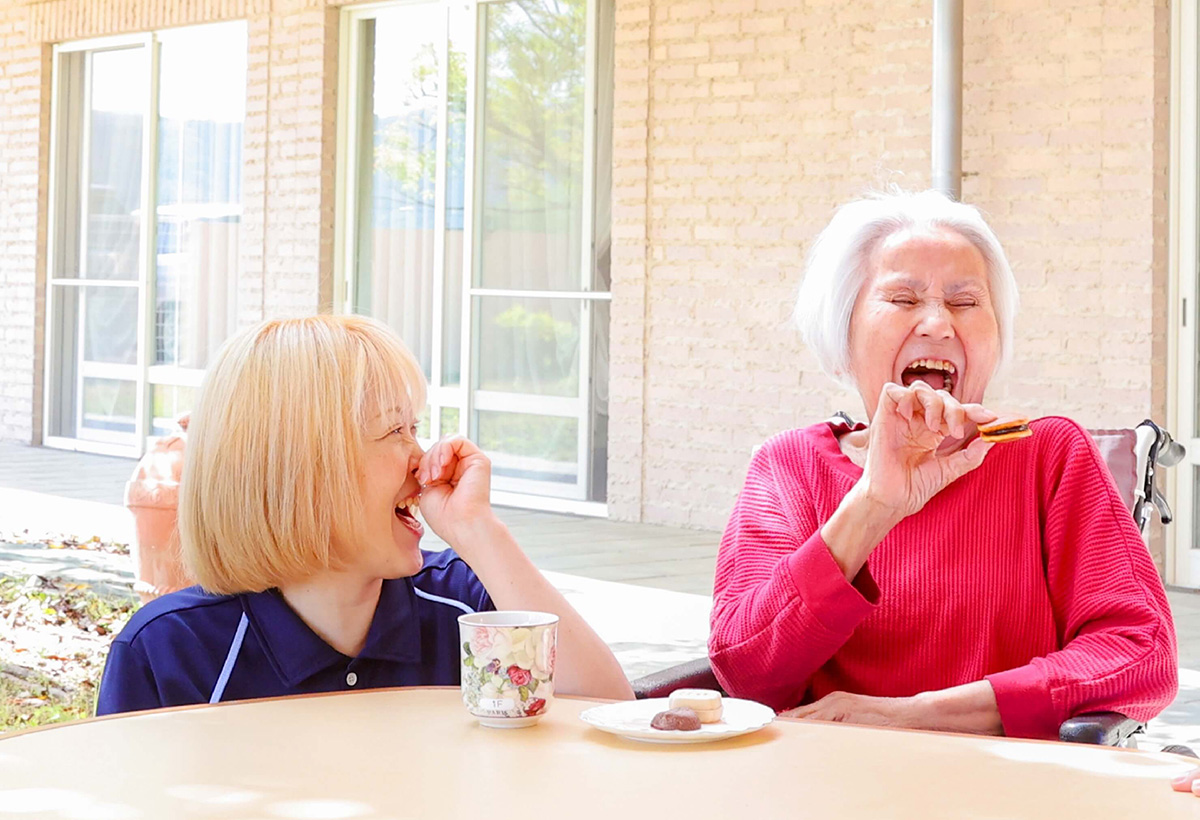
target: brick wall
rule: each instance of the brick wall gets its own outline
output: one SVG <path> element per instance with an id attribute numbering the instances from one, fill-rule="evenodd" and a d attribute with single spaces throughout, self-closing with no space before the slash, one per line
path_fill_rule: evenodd
<path id="1" fill-rule="evenodd" d="M 1002 402 L 1070 415 L 1087 424 L 1111 426 L 1165 414 L 1165 319 L 1167 168 L 1167 47 L 1163 24 L 1166 2 L 1036 4 L 1027 0 L 983 3 L 965 26 L 964 115 L 964 198 L 984 207 L 1010 254 L 1021 286 L 1023 309 L 1017 330 L 1019 360 L 997 392 Z M 1156 285 L 1160 299 L 1154 311 Z"/>
<path id="2" fill-rule="evenodd" d="M 299 0 L 289 3 L 275 3 L 268 34 L 268 76 L 266 104 L 267 135 L 265 179 L 266 228 L 263 309 L 266 315 L 296 315 L 331 309 L 334 211 L 334 170 L 336 162 L 337 9 Z"/>
<path id="3" fill-rule="evenodd" d="M 931 24 L 929 2 L 886 0 L 849 4 L 827 0 L 618 0 L 615 137 L 613 361 L 609 504 L 615 518 L 720 529 L 743 477 L 751 448 L 779 429 L 808 424 L 841 407 L 861 414 L 861 402 L 823 377 L 786 322 L 808 244 L 838 204 L 883 183 L 919 188 L 929 185 Z M 1087 424 L 1122 425 L 1165 414 L 1165 259 L 1167 91 L 1166 0 L 1036 3 L 1031 0 L 982 0 L 967 5 L 964 71 L 964 199 L 984 208 L 1011 257 L 1024 297 L 1014 368 L 991 391 L 996 403 L 1039 413 L 1066 413 Z"/>
<path id="4" fill-rule="evenodd" d="M 808 243 L 839 203 L 886 182 L 919 189 L 929 183 L 930 4 L 923 0 L 617 0 L 609 505 L 614 518 L 711 528 L 722 527 L 752 447 L 774 432 L 860 403 L 824 377 L 786 323 Z M 1088 424 L 1118 424 L 1166 414 L 1165 332 L 1167 129 L 1167 0 L 982 0 L 967 5 L 965 70 L 964 197 L 984 208 L 1010 254 L 1025 296 L 1015 367 L 992 391 L 997 403 L 1075 416 Z M 266 315 L 327 309 L 331 303 L 338 4 L 312 0 L 200 0 L 187 4 L 151 2 L 0 2 L 0 395 L 0 438 L 34 441 L 39 430 L 50 53 L 51 42 L 227 19 L 248 20 L 249 52 L 238 320 L 243 325 Z"/>
<path id="5" fill-rule="evenodd" d="M 42 89 L 48 78 L 49 61 L 46 49 L 29 38 L 29 22 L 24 9 L 0 6 L 0 128 L 0 437 L 31 441 L 41 420 L 35 415 L 41 404 L 34 399 L 41 389 L 41 368 L 34 365 L 41 360 L 41 340 L 35 332 L 44 309 L 43 256 L 44 220 L 39 212 L 40 193 L 44 190 L 48 105 Z"/>
<path id="6" fill-rule="evenodd" d="M 52 43 L 229 19 L 247 19 L 249 42 L 240 271 L 236 307 L 238 324 L 245 325 L 268 315 L 304 313 L 331 308 L 337 63 L 337 9 L 319 0 L 205 0 L 184 4 L 132 0 L 84 3 L 53 0 L 49 2 L 0 2 L 0 211 L 0 438 L 35 443 L 40 437 L 46 222 Z"/>

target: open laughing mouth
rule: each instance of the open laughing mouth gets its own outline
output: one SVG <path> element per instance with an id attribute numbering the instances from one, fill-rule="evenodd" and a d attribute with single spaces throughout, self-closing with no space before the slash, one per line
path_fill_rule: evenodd
<path id="1" fill-rule="evenodd" d="M 954 364 L 948 360 L 940 359 L 923 358 L 914 361 L 904 368 L 901 375 L 902 383 L 906 386 L 910 386 L 917 381 L 922 381 L 936 390 L 944 390 L 949 393 L 953 394 L 953 390 L 958 378 L 957 370 Z"/>
<path id="2" fill-rule="evenodd" d="M 395 516 L 403 524 L 419 536 L 424 534 L 423 524 L 416 518 L 416 513 L 419 508 L 419 493 L 397 504 L 394 511 Z"/>

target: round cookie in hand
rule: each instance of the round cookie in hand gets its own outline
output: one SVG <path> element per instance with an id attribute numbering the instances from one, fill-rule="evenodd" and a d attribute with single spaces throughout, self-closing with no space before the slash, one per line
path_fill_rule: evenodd
<path id="1" fill-rule="evenodd" d="M 698 731 L 701 727 L 701 721 L 694 710 L 684 707 L 679 707 L 657 713 L 651 720 L 651 728 L 670 731 Z"/>

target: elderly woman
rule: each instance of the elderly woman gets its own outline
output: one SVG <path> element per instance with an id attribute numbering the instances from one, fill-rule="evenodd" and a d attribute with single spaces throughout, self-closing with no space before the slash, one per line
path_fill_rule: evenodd
<path id="1" fill-rule="evenodd" d="M 859 392 L 869 423 L 853 426 L 832 422 L 778 434 L 756 452 L 722 541 L 716 572 L 710 655 L 718 679 L 730 694 L 756 699 L 798 717 L 890 726 L 1056 739 L 1060 722 L 1079 713 L 1112 709 L 1144 721 L 1168 705 L 1177 689 L 1175 636 L 1165 592 L 1140 535 L 1088 433 L 1065 417 L 1034 420 L 1031 437 L 994 445 L 975 436 L 975 427 L 998 418 L 982 404 L 989 381 L 1011 352 L 1017 296 L 1014 278 L 997 239 L 975 208 L 927 192 L 872 197 L 843 206 L 815 242 L 796 304 L 796 320 L 825 371 Z"/>
<path id="2" fill-rule="evenodd" d="M 186 562 L 200 586 L 168 594 L 142 607 L 113 643 L 98 698 L 98 714 L 252 698 L 409 685 L 458 685 L 460 669 L 458 615 L 495 608 L 544 610 L 560 616 L 555 688 L 563 692 L 610 698 L 631 698 L 631 688 L 609 649 L 529 560 L 489 505 L 490 463 L 480 450 L 464 438 L 443 440 L 424 453 L 416 438 L 417 413 L 424 405 L 424 381 L 418 365 L 393 331 L 369 318 L 319 316 L 266 322 L 229 340 L 209 370 L 189 430 L 188 457 L 181 486 L 180 529 Z M 414 514 L 418 507 L 427 524 L 454 548 L 438 553 L 419 549 L 424 528 Z"/>

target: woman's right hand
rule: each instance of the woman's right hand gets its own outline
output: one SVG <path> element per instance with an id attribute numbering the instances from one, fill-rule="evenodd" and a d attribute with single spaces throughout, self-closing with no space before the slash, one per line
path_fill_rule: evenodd
<path id="1" fill-rule="evenodd" d="M 1200 797 L 1200 767 L 1189 773 L 1174 780 L 1172 786 L 1175 791 L 1184 792 L 1189 792 Z"/>
<path id="2" fill-rule="evenodd" d="M 493 525 L 495 519 L 490 503 L 491 462 L 477 445 L 464 437 L 455 435 L 438 441 L 421 457 L 416 476 L 422 487 L 419 503 L 422 516 L 437 535 L 447 541 L 474 570 L 472 546 L 475 540 L 466 536 L 474 527 Z"/>
<path id="3" fill-rule="evenodd" d="M 853 581 L 873 550 L 902 519 L 920 510 L 938 492 L 959 477 L 980 465 L 993 444 L 977 439 L 964 448 L 942 446 L 965 438 L 970 424 L 991 422 L 997 415 L 976 404 L 961 404 L 945 391 L 935 391 L 922 381 L 908 387 L 891 383 L 885 384 L 868 430 L 868 446 L 863 476 L 851 489 L 819 532 L 847 581 Z"/>
<path id="4" fill-rule="evenodd" d="M 938 391 L 919 381 L 908 387 L 892 383 L 885 384 L 868 431 L 868 448 L 860 490 L 878 506 L 891 511 L 896 521 L 918 512 L 935 495 L 958 478 L 981 465 L 992 444 L 977 438 L 965 447 L 943 447 L 966 438 L 970 426 L 992 422 L 998 416 L 979 404 L 961 404 L 945 391 Z"/>

